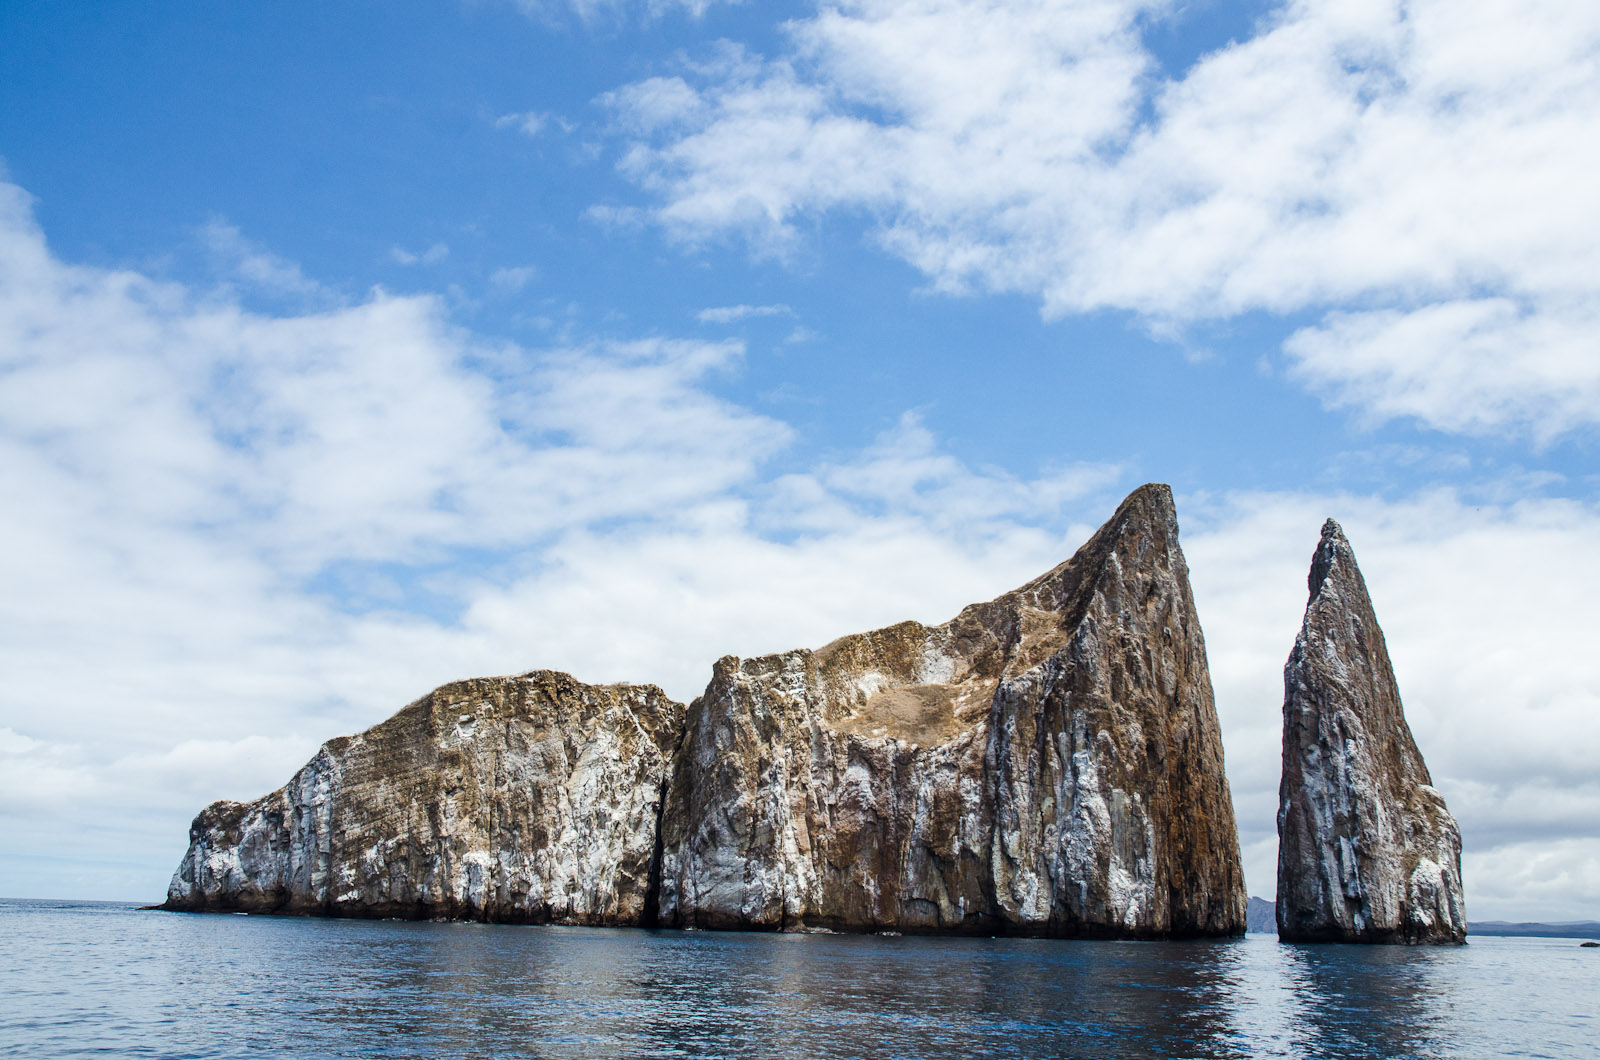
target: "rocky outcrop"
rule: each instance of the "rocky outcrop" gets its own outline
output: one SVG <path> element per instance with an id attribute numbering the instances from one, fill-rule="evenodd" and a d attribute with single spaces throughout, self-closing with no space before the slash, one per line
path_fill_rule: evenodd
<path id="1" fill-rule="evenodd" d="M 1459 830 L 1430 776 L 1407 725 L 1383 635 L 1353 553 L 1337 522 L 1326 521 L 1309 576 L 1310 597 L 1301 631 L 1286 665 L 1276 914 L 1280 938 L 1285 940 L 1389 943 L 1462 942 L 1467 932 L 1461 887 Z"/>
<path id="2" fill-rule="evenodd" d="M 556 672 L 538 671 L 520 676 L 471 680 L 445 685 L 364 734 L 332 740 L 283 788 L 251 803 L 218 802 L 202 811 L 190 830 L 191 845 L 168 890 L 167 909 L 272 912 L 353 916 L 443 917 L 543 923 L 634 925 L 647 922 L 659 808 L 685 710 L 653 686 L 591 686 Z"/>
<path id="3" fill-rule="evenodd" d="M 818 650 L 716 662 L 708 689 L 687 711 L 651 686 L 589 686 L 552 672 L 449 684 L 360 736 L 332 741 L 284 788 L 250 804 L 216 803 L 197 818 L 165 908 L 723 928 L 1012 933 L 1060 936 L 1176 937 L 1242 934 L 1247 899 L 1205 652 L 1168 488 L 1140 488 L 1069 561 L 1022 587 L 933 628 L 912 622 L 843 638 Z"/>
<path id="4" fill-rule="evenodd" d="M 941 627 L 907 623 L 838 640 L 819 650 L 717 662 L 707 692 L 690 707 L 688 730 L 663 815 L 661 923 L 718 928 L 814 928 L 914 932 L 1000 932 L 1063 936 L 1171 937 L 1243 933 L 1246 902 L 1235 825 L 1207 664 L 1168 488 L 1144 486 L 1065 564 L 992 602 L 970 606 Z"/>

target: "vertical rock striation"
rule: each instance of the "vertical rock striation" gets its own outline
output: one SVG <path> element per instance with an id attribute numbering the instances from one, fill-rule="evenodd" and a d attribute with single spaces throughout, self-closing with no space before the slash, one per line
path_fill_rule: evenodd
<path id="1" fill-rule="evenodd" d="M 1165 937 L 1241 934 L 1246 904 L 1235 824 L 1203 643 L 1168 487 L 1150 484 L 1135 492 L 1072 559 L 1027 585 L 932 628 L 911 622 L 838 640 L 819 650 L 719 661 L 704 695 L 695 701 L 663 813 L 659 916 L 663 924 L 724 928 L 1006 932 L 1061 936 Z"/>
<path id="2" fill-rule="evenodd" d="M 685 709 L 652 686 L 587 686 L 562 673 L 538 671 L 517 677 L 476 679 L 446 685 L 362 734 L 330 740 L 285 787 L 249 804 L 218 802 L 204 809 L 191 826 L 189 847 L 168 891 L 167 909 L 298 913 L 351 916 L 446 917 L 544 923 L 629 925 L 647 922 L 659 807 Z"/>
<path id="3" fill-rule="evenodd" d="M 1461 887 L 1459 830 L 1430 776 L 1407 725 L 1383 635 L 1353 553 L 1337 522 L 1327 520 L 1309 574 L 1310 597 L 1301 631 L 1286 665 L 1276 914 L 1280 937 L 1287 941 L 1332 941 L 1381 943 L 1462 942 L 1467 934 Z"/>

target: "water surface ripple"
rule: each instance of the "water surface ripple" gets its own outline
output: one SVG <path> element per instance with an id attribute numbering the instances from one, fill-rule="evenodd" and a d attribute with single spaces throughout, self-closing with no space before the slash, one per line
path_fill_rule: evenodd
<path id="1" fill-rule="evenodd" d="M 1588 1057 L 1600 1056 L 1600 952 L 1567 940 L 1481 938 L 1462 948 L 1289 946 L 1263 935 L 1230 942 L 1156 943 L 712 933 L 320 920 L 155 913 L 117 904 L 0 901 L 0 1057 L 320 1058 L 919 1057 L 1225 1058 Z"/>

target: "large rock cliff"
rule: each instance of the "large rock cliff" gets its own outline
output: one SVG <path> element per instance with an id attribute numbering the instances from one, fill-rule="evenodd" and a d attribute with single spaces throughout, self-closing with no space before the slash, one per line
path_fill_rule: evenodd
<path id="1" fill-rule="evenodd" d="M 1286 665 L 1276 914 L 1280 938 L 1289 941 L 1332 941 L 1381 943 L 1462 942 L 1467 934 L 1461 886 L 1459 830 L 1432 781 L 1407 725 L 1383 635 L 1353 553 L 1337 522 L 1325 522 L 1309 575 L 1310 596 L 1302 628 Z"/>
<path id="2" fill-rule="evenodd" d="M 166 907 L 369 916 L 437 916 L 559 923 L 1148 937 L 1242 934 L 1246 897 L 1207 664 L 1168 488 L 1138 489 L 1072 559 L 1027 585 L 932 628 L 911 622 L 778 656 L 719 660 L 707 690 L 687 711 L 650 686 L 588 686 L 551 672 L 449 684 L 360 736 L 332 741 L 284 788 L 250 804 L 216 803 L 197 817 Z"/>
<path id="3" fill-rule="evenodd" d="M 941 627 L 908 623 L 840 639 L 819 650 L 717 662 L 708 690 L 690 708 L 688 730 L 664 810 L 660 922 L 717 928 L 799 928 L 1150 937 L 1240 934 L 1244 931 L 1246 896 L 1208 669 L 1169 490 L 1153 484 L 1136 491 L 1070 561 L 992 602 L 970 606 Z"/>
<path id="4" fill-rule="evenodd" d="M 657 817 L 685 709 L 652 686 L 590 686 L 557 672 L 538 671 L 520 676 L 470 680 L 444 686 L 362 734 L 330 740 L 284 787 L 251 803 L 218 802 L 203 810 L 190 829 L 191 844 L 169 888 L 166 909 L 302 913 L 350 916 L 444 917 L 569 924 L 637 924 L 647 921 Z"/>

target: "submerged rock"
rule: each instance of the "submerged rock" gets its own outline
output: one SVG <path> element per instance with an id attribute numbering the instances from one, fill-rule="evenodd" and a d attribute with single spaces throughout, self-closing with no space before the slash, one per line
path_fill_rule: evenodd
<path id="1" fill-rule="evenodd" d="M 1168 488 L 1151 484 L 1135 492 L 1073 558 L 1029 584 L 933 628 L 910 622 L 835 641 L 819 650 L 719 661 L 705 693 L 690 706 L 688 730 L 663 814 L 660 921 L 699 927 L 1154 937 L 1242 934 L 1246 902 L 1235 823 L 1205 653 Z"/>
<path id="2" fill-rule="evenodd" d="M 587 686 L 562 673 L 539 670 L 522 676 L 468 680 L 444 686 L 366 732 L 329 741 L 285 787 L 251 803 L 217 802 L 194 819 L 188 850 L 171 884 L 164 908 L 177 910 L 274 912 L 349 916 L 442 917 L 545 923 L 632 925 L 646 922 L 658 812 L 685 709 L 653 686 Z"/>
<path id="3" fill-rule="evenodd" d="M 1277 923 L 1282 940 L 1390 943 L 1461 943 L 1467 931 L 1461 887 L 1459 829 L 1432 780 L 1407 725 L 1383 635 L 1353 553 L 1337 522 L 1327 520 L 1309 574 L 1310 597 L 1301 631 L 1286 665 L 1280 800 Z"/>

